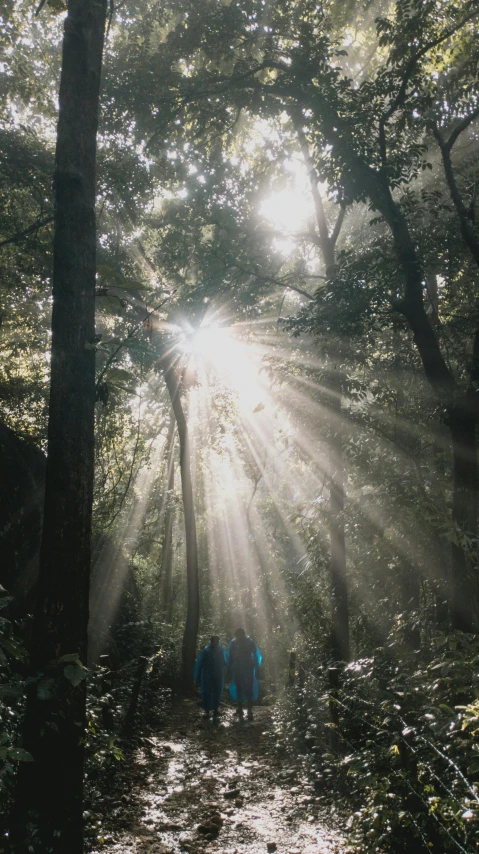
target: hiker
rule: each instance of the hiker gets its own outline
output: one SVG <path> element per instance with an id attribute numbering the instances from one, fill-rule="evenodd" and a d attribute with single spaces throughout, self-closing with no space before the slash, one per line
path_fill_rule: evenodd
<path id="1" fill-rule="evenodd" d="M 204 716 L 207 720 L 212 710 L 214 719 L 219 716 L 219 708 L 224 682 L 225 660 L 224 651 L 220 643 L 219 636 L 212 636 L 207 646 L 202 649 L 197 659 L 194 672 L 194 680 L 200 683 L 201 693 L 201 704 L 204 710 Z"/>
<path id="2" fill-rule="evenodd" d="M 247 636 L 243 628 L 238 628 L 233 639 L 229 643 L 225 656 L 228 667 L 228 674 L 230 681 L 229 691 L 231 699 L 238 704 L 236 714 L 243 718 L 243 707 L 246 703 L 248 720 L 253 720 L 253 702 L 258 701 L 259 691 L 258 670 L 262 660 L 262 656 L 258 646 L 251 637 Z"/>

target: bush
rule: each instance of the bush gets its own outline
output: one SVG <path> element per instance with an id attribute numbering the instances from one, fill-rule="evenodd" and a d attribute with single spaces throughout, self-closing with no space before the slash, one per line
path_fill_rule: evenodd
<path id="1" fill-rule="evenodd" d="M 303 686 L 283 704 L 283 719 L 291 716 L 290 722 L 278 721 L 278 742 L 286 749 L 301 742 L 310 755 L 310 762 L 317 790 L 325 785 L 338 796 L 352 796 L 356 809 L 347 822 L 351 835 L 360 852 L 399 852 L 424 851 L 443 852 L 474 851 L 479 827 L 479 678 L 479 640 L 460 633 L 436 638 L 434 650 L 430 656 L 405 653 L 392 641 L 390 646 L 377 650 L 374 656 L 351 663 L 344 671 L 337 701 L 340 717 L 338 749 L 334 755 L 329 748 L 329 696 L 323 670 L 311 661 L 305 663 L 306 672 Z"/>

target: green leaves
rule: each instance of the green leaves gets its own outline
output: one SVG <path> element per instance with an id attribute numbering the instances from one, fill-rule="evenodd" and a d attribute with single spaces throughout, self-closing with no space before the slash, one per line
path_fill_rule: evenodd
<path id="1" fill-rule="evenodd" d="M 64 688 L 63 680 L 65 680 L 74 688 L 78 687 L 88 676 L 88 670 L 81 661 L 78 653 L 69 653 L 61 656 L 60 658 L 50 661 L 44 672 L 31 679 L 36 685 L 37 695 L 40 700 L 47 702 L 53 700 Z"/>
<path id="2" fill-rule="evenodd" d="M 14 658 L 20 661 L 27 659 L 27 653 L 23 646 L 18 642 L 8 637 L 4 634 L 0 632 L 0 646 L 3 650 Z"/>
<path id="3" fill-rule="evenodd" d="M 33 761 L 33 758 L 29 752 L 22 748 L 14 746 L 9 746 L 9 735 L 3 732 L 0 736 L 0 762 L 23 762 L 21 761 L 29 762 Z"/>
<path id="4" fill-rule="evenodd" d="M 112 288 L 121 290 L 140 291 L 149 292 L 153 290 L 152 286 L 148 283 L 144 282 L 124 276 L 122 272 L 111 266 L 104 264 L 97 265 L 97 271 L 100 281 L 101 287 L 106 289 L 108 294 Z"/>
<path id="5" fill-rule="evenodd" d="M 80 663 L 79 653 L 69 653 L 71 654 L 66 654 L 61 656 L 58 660 L 59 663 L 66 663 L 71 662 Z"/>
<path id="6" fill-rule="evenodd" d="M 59 657 L 57 666 L 66 665 L 63 669 L 63 676 L 73 687 L 77 687 L 82 682 L 86 679 L 89 670 L 83 665 L 79 657 L 78 653 L 71 653 Z"/>
<path id="7" fill-rule="evenodd" d="M 67 5 L 66 0 L 40 0 L 35 12 L 38 16 L 45 6 L 46 5 L 49 12 L 53 15 L 57 15 L 63 13 L 67 11 Z"/>
<path id="8" fill-rule="evenodd" d="M 16 747 L 12 747 L 5 750 L 5 758 L 11 761 L 20 762 L 30 762 L 34 761 L 32 756 L 29 752 L 22 748 Z M 0 758 L 2 758 L 2 750 L 0 747 Z"/>
<path id="9" fill-rule="evenodd" d="M 75 687 L 79 685 L 83 681 L 86 679 L 87 672 L 85 668 L 81 665 L 77 664 L 71 664 L 64 668 L 63 672 L 66 679 Z"/>
<path id="10" fill-rule="evenodd" d="M 373 657 L 352 662 L 344 672 L 337 701 L 340 713 L 339 734 L 344 748 L 333 760 L 330 786 L 335 804 L 346 792 L 353 795 L 358 806 L 349 823 L 351 840 L 360 852 L 393 852 L 413 850 L 419 838 L 424 842 L 439 838 L 442 851 L 452 854 L 460 848 L 473 851 L 479 823 L 478 799 L 479 761 L 476 748 L 479 731 L 479 700 L 475 699 L 467 705 L 458 705 L 459 698 L 473 696 L 479 658 L 479 640 L 458 634 L 433 639 L 437 651 L 433 658 L 424 653 L 413 660 L 392 650 L 389 642 L 384 649 L 378 649 Z M 305 654 L 304 690 L 287 711 L 296 733 L 295 750 L 311 729 L 311 721 L 317 723 L 317 739 L 327 744 L 329 698 L 323 694 L 327 684 L 323 675 L 317 676 L 317 651 Z M 323 755 L 319 759 L 311 752 L 307 759 L 314 775 L 324 776 L 327 765 Z M 411 805 L 411 790 L 414 794 L 414 809 Z"/>
<path id="11" fill-rule="evenodd" d="M 132 383 L 136 383 L 136 379 L 133 374 L 125 369 L 117 367 L 112 367 L 106 372 L 105 377 L 106 381 L 118 385 L 125 387 L 125 385 L 131 385 Z"/>

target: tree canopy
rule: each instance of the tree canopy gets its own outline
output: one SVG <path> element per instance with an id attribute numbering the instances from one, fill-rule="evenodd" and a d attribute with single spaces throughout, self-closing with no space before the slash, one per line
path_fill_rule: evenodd
<path id="1" fill-rule="evenodd" d="M 477 229 L 479 5 L 476 0 L 174 0 L 124 0 L 109 6 L 76 0 L 7 0 L 0 13 L 0 279 L 0 546 L 5 615 L 0 626 L 0 660 L 5 666 L 0 703 L 6 734 L 0 754 L 13 821 L 27 828 L 19 850 L 61 850 L 69 834 L 33 843 L 36 810 L 15 820 L 26 764 L 44 749 L 27 731 L 35 702 L 37 719 L 88 722 L 103 676 L 138 662 L 139 686 L 129 672 L 120 686 L 139 700 L 149 673 L 155 685 L 190 692 L 198 644 L 214 632 L 228 637 L 242 624 L 264 650 L 264 694 L 278 698 L 278 750 L 304 741 L 325 734 L 325 768 L 351 807 L 351 838 L 358 851 L 471 850 L 477 825 L 477 735 L 479 314 L 478 294 L 479 236 Z M 93 15 L 96 51 L 86 39 L 84 59 L 75 53 L 75 15 Z M 296 657 L 301 688 L 297 705 L 281 694 L 292 652 Z M 87 780 L 102 750 L 99 727 L 87 758 Z M 339 719 L 326 720 L 325 691 L 339 703 Z M 92 63 L 101 68 L 101 90 L 90 89 Z M 338 684 L 323 682 L 329 666 L 340 673 Z M 364 720 L 354 720 L 354 702 L 365 704 Z M 68 522 L 61 555 L 60 513 Z M 59 757 L 67 743 L 57 722 Z M 392 819 L 391 792 L 403 820 Z M 75 803 L 82 805 L 83 765 Z M 339 741 L 330 738 L 326 727 L 339 727 Z"/>

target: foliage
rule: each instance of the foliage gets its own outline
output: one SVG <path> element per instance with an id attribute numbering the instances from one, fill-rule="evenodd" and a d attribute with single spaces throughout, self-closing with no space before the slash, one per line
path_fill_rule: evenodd
<path id="1" fill-rule="evenodd" d="M 352 798 L 356 808 L 346 824 L 359 851 L 473 851 L 479 820 L 477 735 L 477 700 L 479 693 L 477 670 L 479 650 L 477 640 L 463 635 L 440 635 L 433 638 L 430 656 L 406 653 L 400 634 L 392 632 L 385 647 L 377 649 L 373 657 L 355 661 L 345 669 L 335 703 L 339 713 L 338 752 L 331 751 L 331 725 L 328 710 L 330 694 L 327 688 L 327 668 L 314 666 L 315 656 L 312 649 L 304 654 L 298 690 L 286 700 L 277 722 L 278 745 L 288 750 L 305 749 L 316 790 L 334 798 Z"/>
<path id="2" fill-rule="evenodd" d="M 477 534 L 452 522 L 452 465 L 443 405 L 433 396 L 401 307 L 405 284 L 388 220 L 381 211 L 378 180 L 404 219 L 423 272 L 423 298 L 428 319 L 458 388 L 469 389 L 478 311 L 476 264 L 463 240 L 435 137 L 463 128 L 452 166 L 472 230 L 476 235 L 477 179 L 477 3 L 452 0 L 353 2 L 294 0 L 215 2 L 137 0 L 114 9 L 107 44 L 98 157 L 98 273 L 96 350 L 97 370 L 96 467 L 90 649 L 95 660 L 107 653 L 110 668 L 61 663 L 61 679 L 88 679 L 88 816 L 92 838 L 100 836 L 104 797 L 128 749 L 121 737 L 122 720 L 142 658 L 149 660 L 137 711 L 139 726 L 159 725 L 175 681 L 186 597 L 184 574 L 185 539 L 179 482 L 167 496 L 164 451 L 171 408 L 158 362 L 165 333 L 176 346 L 183 330 L 213 318 L 230 327 L 256 356 L 263 397 L 247 403 L 211 370 L 198 370 L 186 393 L 192 437 L 202 603 L 201 639 L 220 631 L 224 638 L 244 619 L 265 653 L 269 693 L 278 688 L 291 644 L 303 649 L 299 703 L 286 705 L 280 728 L 287 743 L 308 745 L 318 792 L 337 787 L 358 805 L 349 830 L 363 850 L 467 850 L 477 825 L 471 790 L 477 784 L 477 698 L 471 690 L 478 650 L 470 639 L 437 634 L 446 627 L 451 544 L 461 543 L 470 567 L 477 564 Z M 45 448 L 48 393 L 53 150 L 62 21 L 60 2 L 48 2 L 37 17 L 27 0 L 8 0 L 0 16 L 1 63 L 0 162 L 0 420 Z M 352 649 L 357 661 L 345 671 L 340 698 L 340 756 L 331 753 L 324 679 L 313 660 L 325 662 L 331 625 L 330 521 L 331 449 L 340 438 L 347 486 L 344 515 Z M 1 623 L 0 652 L 8 660 L 0 691 L 6 737 L 0 748 L 10 792 L 20 748 L 18 727 L 27 675 L 28 624 L 5 620 Z M 304 216 L 293 226 L 279 227 L 263 212 L 263 201 L 301 185 Z M 173 511 L 172 556 L 173 623 L 167 626 L 160 620 L 166 508 Z M 329 234 L 344 212 L 332 268 L 325 262 L 310 188 L 317 178 Z M 340 382 L 340 424 L 331 416 L 332 377 Z M 53 689 L 58 673 L 44 674 L 41 691 Z M 305 164 L 297 127 L 303 132 L 311 159 Z"/>
<path id="3" fill-rule="evenodd" d="M 26 670 L 25 666 L 28 658 L 21 626 L 11 620 L 5 615 L 11 602 L 11 597 L 3 597 L 0 601 L 2 616 L 0 616 L 0 661 L 1 669 L 0 692 L 0 791 L 5 805 L 10 803 L 14 788 L 16 766 L 18 762 L 32 761 L 31 755 L 18 744 L 18 727 L 24 707 L 24 695 Z"/>
<path id="4" fill-rule="evenodd" d="M 33 683 L 26 666 L 28 657 L 23 642 L 21 627 L 2 617 L 0 625 L 0 646 L 4 657 L 0 693 L 0 718 L 2 726 L 0 749 L 0 790 L 3 796 L 3 819 L 12 802 L 15 780 L 15 770 L 18 763 L 32 761 L 32 757 L 21 745 L 21 723 L 24 707 L 26 691 L 33 686 L 44 701 L 51 701 L 60 690 L 63 678 L 75 686 L 85 679 L 87 683 L 87 725 L 85 747 L 87 794 L 85 805 L 85 822 L 87 837 L 91 842 L 101 840 L 104 816 L 116 798 L 121 795 L 125 777 L 130 772 L 127 766 L 122 773 L 121 766 L 127 753 L 134 748 L 135 732 L 145 733 L 161 726 L 171 704 L 172 689 L 176 682 L 179 666 L 179 637 L 173 637 L 160 625 L 153 626 L 151 620 L 135 623 L 135 631 L 143 653 L 148 655 L 140 696 L 134 711 L 135 728 L 133 733 L 124 731 L 124 722 L 131 705 L 139 658 L 134 656 L 126 665 L 116 670 L 97 665 L 87 670 L 74 654 L 52 663 L 51 667 Z M 52 709 L 52 727 L 56 723 Z M 136 652 L 130 646 L 129 653 Z"/>

